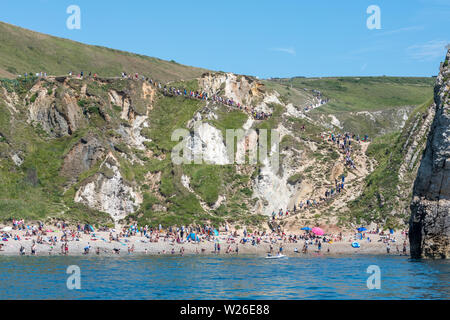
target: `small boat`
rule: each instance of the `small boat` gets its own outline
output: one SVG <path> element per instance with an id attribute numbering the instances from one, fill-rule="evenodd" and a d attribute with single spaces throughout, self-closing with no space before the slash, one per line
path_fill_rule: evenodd
<path id="1" fill-rule="evenodd" d="M 264 258 L 269 259 L 277 259 L 288 258 L 288 257 L 282 254 L 274 255 L 269 254 L 269 255 Z"/>

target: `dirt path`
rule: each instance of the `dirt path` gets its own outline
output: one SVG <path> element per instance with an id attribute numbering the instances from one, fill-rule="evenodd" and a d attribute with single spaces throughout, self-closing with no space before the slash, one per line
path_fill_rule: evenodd
<path id="1" fill-rule="evenodd" d="M 292 202 L 292 208 L 294 203 L 298 205 L 300 201 L 306 202 L 307 199 L 319 201 L 320 197 L 324 197 L 325 191 L 334 185 L 334 179 L 338 179 L 344 172 L 345 176 L 345 189 L 335 196 L 331 200 L 322 202 L 317 206 L 306 209 L 298 210 L 296 214 L 291 213 L 291 215 L 280 220 L 283 224 L 286 230 L 295 230 L 298 226 L 310 223 L 314 221 L 320 224 L 332 225 L 337 223 L 339 215 L 344 211 L 348 210 L 347 206 L 349 202 L 355 199 L 361 194 L 364 184 L 364 179 L 374 170 L 374 160 L 367 157 L 366 152 L 370 142 L 360 142 L 360 150 L 355 150 L 351 155 L 357 169 L 352 169 L 345 166 L 345 153 L 341 152 L 334 143 L 328 141 L 324 141 L 328 147 L 332 148 L 339 154 L 339 158 L 335 160 L 331 169 L 328 168 L 319 162 L 313 162 L 314 169 L 311 173 L 311 178 L 302 182 L 301 188 L 296 194 Z M 352 141 L 355 145 L 358 142 Z M 329 153 L 328 149 L 324 154 Z M 324 174 L 329 171 L 328 175 Z"/>

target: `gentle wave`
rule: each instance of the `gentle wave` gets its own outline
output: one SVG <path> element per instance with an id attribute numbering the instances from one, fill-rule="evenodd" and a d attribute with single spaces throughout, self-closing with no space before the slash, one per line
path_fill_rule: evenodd
<path id="1" fill-rule="evenodd" d="M 299 257 L 282 260 L 268 260 L 261 257 L 245 256 L 236 257 L 218 256 L 156 256 L 100 257 L 63 257 L 59 256 L 45 257 L 11 257 L 1 256 L 0 261 L 0 299 L 7 299 L 450 299 L 450 263 L 446 261 L 413 261 L 404 257 L 386 256 Z M 81 272 L 81 290 L 68 290 L 66 284 L 69 275 L 65 272 L 69 265 L 79 265 Z M 379 265 L 381 272 L 381 289 L 368 290 L 366 283 L 367 279 L 370 275 L 366 272 L 369 265 Z"/>

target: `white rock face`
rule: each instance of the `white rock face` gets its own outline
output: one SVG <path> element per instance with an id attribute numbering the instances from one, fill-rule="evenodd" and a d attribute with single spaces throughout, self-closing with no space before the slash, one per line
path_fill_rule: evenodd
<path id="1" fill-rule="evenodd" d="M 283 104 L 279 101 L 278 97 L 280 96 L 278 92 L 273 92 L 269 93 L 265 93 L 264 96 L 263 101 L 257 105 L 254 109 L 255 111 L 259 112 L 263 112 L 270 113 L 273 111 L 269 106 L 269 104 Z"/>
<path id="2" fill-rule="evenodd" d="M 263 161 L 260 173 L 257 178 L 253 180 L 253 195 L 260 199 L 256 204 L 254 208 L 254 212 L 270 216 L 273 211 L 277 212 L 280 210 L 292 209 L 293 205 L 297 202 L 298 195 L 302 187 L 300 184 L 292 185 L 287 182 L 290 176 L 303 171 L 309 165 L 303 159 L 301 151 L 293 149 L 279 150 L 280 153 L 279 164 L 280 169 L 278 171 L 268 157 Z M 282 124 L 279 124 L 277 131 L 281 141 L 284 135 L 296 136 Z M 272 157 L 276 152 L 276 146 L 272 144 L 269 157 Z M 316 146 L 305 143 L 311 148 Z"/>
<path id="3" fill-rule="evenodd" d="M 273 211 L 277 212 L 281 209 L 286 210 L 292 198 L 295 194 L 296 190 L 287 183 L 288 174 L 284 174 L 280 176 L 275 173 L 267 158 L 261 169 L 260 176 L 254 181 L 253 190 L 255 196 L 266 201 L 267 205 L 263 206 L 261 202 L 257 203 L 255 210 L 259 213 L 270 216 Z"/>
<path id="4" fill-rule="evenodd" d="M 254 122 L 253 118 L 249 117 L 248 117 L 247 121 L 244 123 L 243 128 L 245 131 L 249 130 L 252 126 Z"/>
<path id="5" fill-rule="evenodd" d="M 220 207 L 221 204 L 225 201 L 226 201 L 226 197 L 221 195 L 220 196 L 219 194 L 218 199 L 214 205 L 213 205 L 212 209 L 214 209 L 214 210 Z"/>
<path id="6" fill-rule="evenodd" d="M 286 107 L 286 114 L 292 116 L 296 118 L 305 118 L 305 114 L 297 109 L 297 107 L 296 109 L 292 103 L 288 103 Z"/>
<path id="7" fill-rule="evenodd" d="M 304 111 L 306 112 L 310 112 L 310 111 L 315 109 L 327 103 L 327 101 L 319 98 L 314 98 L 314 101 L 312 105 L 306 110 Z"/>
<path id="8" fill-rule="evenodd" d="M 11 155 L 11 157 L 13 161 L 16 165 L 20 167 L 22 165 L 23 161 L 18 155 L 14 153 L 15 154 Z"/>
<path id="9" fill-rule="evenodd" d="M 279 93 L 275 91 L 269 92 L 263 89 L 264 85 L 260 82 L 249 77 L 241 76 L 231 73 L 219 74 L 207 74 L 199 80 L 200 87 L 211 96 L 211 95 L 218 94 L 234 101 L 248 107 L 253 105 L 255 111 L 273 112 L 273 110 L 268 106 L 273 103 L 282 104 L 279 100 Z"/>
<path id="10" fill-rule="evenodd" d="M 128 145 L 132 146 L 140 150 L 146 150 L 145 146 L 143 143 L 150 140 L 141 135 L 141 129 L 148 127 L 147 116 L 137 116 L 131 123 L 131 127 L 121 125 L 117 131 L 121 135 Z"/>
<path id="11" fill-rule="evenodd" d="M 122 96 L 118 94 L 115 90 L 109 90 L 108 94 L 110 101 L 113 105 L 119 106 L 122 108 L 121 115 L 121 119 L 123 119 L 127 120 L 128 118 L 129 109 L 130 105 L 130 101 L 128 97 Z"/>
<path id="12" fill-rule="evenodd" d="M 7 106 L 10 113 L 12 114 L 20 112 L 15 108 L 15 105 L 17 105 L 19 101 L 19 99 L 18 95 L 14 92 L 9 93 L 5 88 L 2 88 L 5 105 Z"/>
<path id="13" fill-rule="evenodd" d="M 271 142 L 272 143 L 270 153 L 263 161 L 259 176 L 253 181 L 253 187 L 254 195 L 261 200 L 256 203 L 255 210 L 259 214 L 270 215 L 273 211 L 277 212 L 281 209 L 286 210 L 290 203 L 296 192 L 295 188 L 287 183 L 287 181 L 295 168 L 291 164 L 283 163 L 283 170 L 277 168 L 271 160 L 271 157 L 276 156 L 277 146 Z M 284 126 L 280 125 L 277 129 L 280 135 L 280 141 L 285 134 L 289 134 L 289 132 Z M 292 154 L 289 154 L 286 159 L 294 160 Z M 281 162 L 281 154 L 279 160 Z"/>
<path id="14" fill-rule="evenodd" d="M 198 157 L 202 157 L 204 163 L 222 165 L 230 164 L 227 154 L 227 149 L 223 139 L 222 132 L 209 124 L 201 122 L 194 125 L 194 136 L 189 136 L 186 140 L 187 145 L 190 150 L 193 157 L 192 160 Z"/>
<path id="15" fill-rule="evenodd" d="M 228 73 L 224 74 L 210 74 L 206 75 L 199 81 L 201 88 L 205 91 L 210 95 L 217 94 L 223 89 L 224 96 L 228 98 L 240 103 L 244 105 L 249 105 L 252 99 L 252 95 L 251 90 L 253 86 L 253 81 L 249 78 L 236 75 L 232 73 Z"/>
<path id="16" fill-rule="evenodd" d="M 189 176 L 183 174 L 181 177 L 181 182 L 183 186 L 187 189 L 192 192 L 191 188 L 190 187 L 190 180 Z"/>
<path id="17" fill-rule="evenodd" d="M 92 181 L 82 186 L 75 194 L 75 202 L 82 203 L 90 207 L 103 212 L 109 213 L 115 222 L 123 218 L 127 215 L 134 212 L 142 202 L 141 196 L 125 183 L 117 166 L 105 160 L 101 167 L 105 166 L 107 168 L 112 172 L 112 176 L 108 177 L 100 173 L 97 173 Z"/>
<path id="18" fill-rule="evenodd" d="M 254 197 L 259 198 L 253 212 L 268 215 L 281 208 L 285 210 L 291 207 L 297 193 L 298 185 L 294 186 L 287 183 L 288 177 L 297 172 L 300 165 L 297 157 L 291 150 L 284 161 L 282 170 L 278 170 L 279 166 L 270 162 L 270 158 L 277 148 L 272 144 L 270 156 L 263 161 L 259 175 L 253 182 L 252 188 Z M 265 90 L 263 84 L 253 79 L 228 73 L 228 74 L 207 74 L 199 80 L 200 87 L 210 95 L 217 94 L 229 98 L 246 106 L 254 106 L 254 111 L 274 112 L 269 105 L 274 104 L 285 105 L 280 101 L 278 92 Z M 208 124 L 202 124 L 193 137 L 187 141 L 191 151 L 198 155 L 203 154 L 205 161 L 216 164 L 229 164 L 233 159 L 228 159 L 226 145 L 220 131 Z M 249 151 L 259 152 L 257 144 L 259 135 L 251 128 L 255 122 L 250 116 L 243 127 L 244 138 L 237 142 L 237 152 L 234 159 L 236 163 L 245 163 L 245 154 Z M 298 118 L 306 118 L 305 111 L 296 109 L 292 104 L 286 106 L 287 112 L 284 114 Z M 293 135 L 281 123 L 277 129 L 281 140 L 285 134 Z M 192 130 L 194 122 L 202 119 L 198 115 L 190 123 L 188 127 Z M 214 207 L 218 207 L 225 200 L 220 198 Z M 250 162 L 252 153 L 248 153 Z M 320 100 L 317 105 L 321 105 Z"/>
<path id="19" fill-rule="evenodd" d="M 329 116 L 331 119 L 331 124 L 332 124 L 337 127 L 341 129 L 344 128 L 341 125 L 340 121 L 333 115 L 329 115 Z"/>
<path id="20" fill-rule="evenodd" d="M 28 110 L 28 123 L 39 123 L 48 134 L 54 137 L 66 136 L 78 129 L 85 120 L 80 107 L 78 106 L 78 102 L 73 92 L 65 92 L 58 102 L 53 95 L 49 95 L 46 88 L 42 87 L 40 83 L 38 83 L 30 90 L 29 94 L 30 98 L 35 94 L 37 95 L 34 102 L 30 103 Z"/>

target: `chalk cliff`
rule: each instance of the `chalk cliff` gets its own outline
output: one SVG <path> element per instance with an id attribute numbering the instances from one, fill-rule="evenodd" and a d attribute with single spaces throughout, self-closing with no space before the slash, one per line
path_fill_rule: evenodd
<path id="1" fill-rule="evenodd" d="M 448 65 L 450 57 L 450 50 L 449 50 L 436 81 L 434 96 L 436 114 L 428 137 L 427 144 L 414 186 L 411 207 L 410 231 L 411 257 L 416 258 L 449 258 L 450 220 L 449 212 L 450 208 L 450 109 L 449 101 L 450 81 L 450 69 Z"/>

